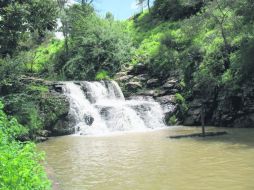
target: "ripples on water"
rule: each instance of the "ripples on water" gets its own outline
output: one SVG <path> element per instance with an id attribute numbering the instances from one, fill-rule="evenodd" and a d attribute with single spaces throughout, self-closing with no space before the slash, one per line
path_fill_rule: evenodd
<path id="1" fill-rule="evenodd" d="M 254 129 L 226 129 L 230 134 L 226 136 L 207 138 L 206 139 L 198 138 L 172 140 L 166 137 L 172 135 L 193 133 L 200 129 L 181 127 L 177 127 L 167 130 L 163 130 L 151 132 L 130 133 L 119 135 L 100 137 L 83 137 L 71 136 L 56 138 L 39 145 L 40 149 L 45 151 L 47 155 L 47 165 L 53 170 L 62 190 L 254 190 Z M 210 130 L 214 131 L 213 127 Z"/>

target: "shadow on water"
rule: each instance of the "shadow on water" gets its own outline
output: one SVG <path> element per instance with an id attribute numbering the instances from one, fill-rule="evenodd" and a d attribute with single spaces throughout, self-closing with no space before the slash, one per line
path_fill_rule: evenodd
<path id="1" fill-rule="evenodd" d="M 186 139 L 190 139 L 201 142 L 201 141 L 205 141 L 207 143 L 219 143 L 217 142 L 224 143 L 228 143 L 234 145 L 243 145 L 242 149 L 243 148 L 254 148 L 254 129 L 250 128 L 221 128 L 211 127 L 207 127 L 207 132 L 219 132 L 226 131 L 227 133 L 226 135 L 210 137 L 196 137 L 184 138 Z M 179 128 L 179 130 L 177 130 L 177 135 L 181 134 L 182 135 L 197 133 L 201 133 L 201 127 L 182 127 L 184 128 Z M 178 140 L 185 140 L 183 139 L 175 139 Z"/>

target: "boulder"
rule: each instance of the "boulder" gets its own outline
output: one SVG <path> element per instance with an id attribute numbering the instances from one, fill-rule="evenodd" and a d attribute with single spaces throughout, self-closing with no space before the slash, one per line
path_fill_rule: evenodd
<path id="1" fill-rule="evenodd" d="M 64 92 L 63 85 L 61 84 L 53 84 L 51 89 L 49 90 L 54 90 L 55 92 L 62 93 Z"/>
<path id="2" fill-rule="evenodd" d="M 190 126 L 194 126 L 195 125 L 195 121 L 193 117 L 189 115 L 190 116 L 185 117 L 184 122 L 183 120 L 183 125 Z"/>
<path id="3" fill-rule="evenodd" d="M 163 96 L 167 94 L 167 91 L 166 90 L 156 89 L 154 90 L 148 90 L 140 91 L 136 94 L 138 95 L 145 96 L 151 96 L 155 98 L 158 97 Z"/>
<path id="4" fill-rule="evenodd" d="M 165 89 L 172 89 L 177 87 L 178 81 L 177 79 L 173 78 L 169 78 L 163 85 L 162 87 Z"/>
<path id="5" fill-rule="evenodd" d="M 132 92 L 136 92 L 140 89 L 142 88 L 142 84 L 139 82 L 128 82 L 126 85 L 127 89 Z"/>
<path id="6" fill-rule="evenodd" d="M 137 95 L 146 96 L 155 96 L 156 92 L 156 90 L 144 90 L 146 91 L 141 91 L 137 93 Z"/>
<path id="7" fill-rule="evenodd" d="M 38 136 L 45 137 L 49 137 L 51 134 L 51 132 L 47 130 L 39 130 L 37 133 Z"/>
<path id="8" fill-rule="evenodd" d="M 250 113 L 252 114 L 244 115 L 241 117 L 236 119 L 233 123 L 232 127 L 248 128 L 254 128 L 254 113 Z"/>
<path id="9" fill-rule="evenodd" d="M 122 76 L 118 78 L 116 78 L 116 81 L 122 82 L 126 82 L 134 77 L 132 76 L 134 75 L 124 75 L 126 76 Z"/>
<path id="10" fill-rule="evenodd" d="M 146 65 L 142 63 L 139 63 L 136 65 L 128 71 L 128 74 L 133 75 L 139 75 L 145 73 L 146 73 L 147 69 L 147 66 Z"/>
<path id="11" fill-rule="evenodd" d="M 139 74 L 141 75 L 137 75 L 135 78 L 139 81 L 145 82 L 145 81 L 149 79 L 149 75 L 147 74 Z"/>
<path id="12" fill-rule="evenodd" d="M 201 108 L 192 109 L 194 108 L 188 110 L 187 115 L 184 119 L 183 124 L 187 126 L 201 125 L 200 124 L 201 112 Z"/>
<path id="13" fill-rule="evenodd" d="M 94 120 L 94 118 L 92 116 L 88 115 L 87 116 L 85 113 L 84 118 L 86 125 L 91 126 L 93 124 Z"/>
<path id="14" fill-rule="evenodd" d="M 121 72 L 116 73 L 115 78 L 117 79 L 122 77 L 128 75 L 127 72 L 123 71 Z"/>
<path id="15" fill-rule="evenodd" d="M 58 120 L 56 124 L 53 126 L 51 130 L 52 130 L 52 134 L 53 136 L 57 136 L 70 135 L 75 133 L 75 129 L 74 125 L 71 125 L 68 121 L 67 119 L 60 119 L 62 120 Z"/>
<path id="16" fill-rule="evenodd" d="M 160 80 L 158 79 L 154 79 L 156 78 L 148 80 L 146 84 L 148 85 L 146 86 L 150 88 L 153 87 L 157 87 L 161 85 Z"/>
<path id="17" fill-rule="evenodd" d="M 176 100 L 174 95 L 164 95 L 166 96 L 157 97 L 156 100 L 157 101 L 161 104 L 166 104 L 171 103 L 172 104 L 176 104 Z"/>
<path id="18" fill-rule="evenodd" d="M 35 138 L 35 142 L 39 143 L 42 142 L 47 141 L 49 139 L 46 137 L 42 137 L 38 136 L 36 137 Z"/>

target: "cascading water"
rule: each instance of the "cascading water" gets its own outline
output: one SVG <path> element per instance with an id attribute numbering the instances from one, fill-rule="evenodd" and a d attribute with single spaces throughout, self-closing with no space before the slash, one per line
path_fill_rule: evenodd
<path id="1" fill-rule="evenodd" d="M 75 130 L 76 134 L 87 135 L 102 135 L 115 132 L 124 131 L 140 131 L 165 127 L 163 120 L 164 114 L 160 104 L 151 99 L 141 97 L 129 100 L 125 100 L 124 96 L 118 84 L 114 81 L 102 81 L 100 82 L 66 82 L 64 93 L 69 98 L 70 104 L 70 116 L 74 119 Z"/>

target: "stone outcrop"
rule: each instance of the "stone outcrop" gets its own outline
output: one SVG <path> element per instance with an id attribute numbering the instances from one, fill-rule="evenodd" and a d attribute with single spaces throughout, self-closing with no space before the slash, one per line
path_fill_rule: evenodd
<path id="1" fill-rule="evenodd" d="M 205 105 L 206 109 L 206 115 L 205 122 L 210 125 L 225 127 L 241 127 L 247 128 L 254 127 L 254 87 L 253 82 L 249 82 L 249 83 L 242 86 L 237 89 L 232 89 L 228 87 L 224 87 L 214 92 L 212 96 L 206 97 Z M 189 109 L 184 121 L 184 125 L 200 125 L 200 120 L 202 101 L 203 101 L 200 97 L 194 96 L 190 102 L 189 100 Z"/>
<path id="2" fill-rule="evenodd" d="M 6 114 L 7 113 L 16 117 L 20 123 L 33 129 L 33 133 L 29 136 L 37 141 L 41 141 L 46 140 L 47 136 L 64 135 L 73 134 L 73 129 L 69 126 L 68 122 L 69 102 L 67 98 L 62 94 L 63 90 L 61 82 L 54 82 L 45 80 L 38 78 L 33 77 L 21 76 L 21 77 L 10 83 L 6 86 L 2 85 L 0 95 L 4 101 Z M 26 139 L 30 137 L 23 137 Z"/>
<path id="3" fill-rule="evenodd" d="M 123 90 L 125 97 L 131 97 L 136 96 L 149 97 L 154 99 L 161 104 L 165 114 L 165 120 L 168 121 L 170 117 L 177 113 L 177 108 L 178 108 L 175 97 L 175 94 L 181 90 L 179 87 L 179 81 L 176 76 L 172 76 L 169 78 L 162 78 L 158 76 L 153 76 L 149 74 L 149 70 L 145 64 L 138 64 L 124 69 L 120 72 L 115 75 L 115 79 L 119 84 Z"/>
<path id="4" fill-rule="evenodd" d="M 254 127 L 254 81 L 249 81 L 249 83 L 242 86 L 237 89 L 232 90 L 232 87 L 224 87 L 220 89 L 211 89 L 211 93 L 205 97 L 201 95 L 202 93 L 195 86 L 193 90 L 193 95 L 186 100 L 188 109 L 186 113 L 180 113 L 181 117 L 179 118 L 184 125 L 193 126 L 201 125 L 201 113 L 202 103 L 205 103 L 205 124 L 224 127 Z M 116 75 L 115 79 L 120 85 L 126 97 L 135 96 L 148 96 L 153 98 L 160 103 L 165 110 L 172 110 L 166 113 L 166 119 L 178 114 L 180 112 L 179 107 L 182 107 L 176 102 L 175 94 L 183 92 L 177 72 L 170 73 L 170 77 L 164 78 L 160 76 L 155 76 L 150 74 L 149 71 L 145 64 L 140 64 L 126 68 Z M 209 86 L 206 88 L 214 88 Z"/>

